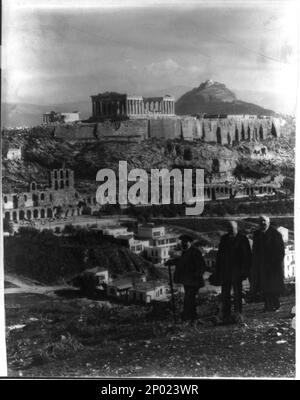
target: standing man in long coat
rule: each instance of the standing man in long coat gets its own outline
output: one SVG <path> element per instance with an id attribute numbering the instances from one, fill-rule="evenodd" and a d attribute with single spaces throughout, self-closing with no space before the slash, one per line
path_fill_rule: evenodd
<path id="1" fill-rule="evenodd" d="M 174 279 L 174 283 L 179 283 L 184 285 L 184 303 L 182 317 L 183 321 L 188 321 L 192 322 L 196 320 L 197 316 L 196 309 L 196 297 L 200 288 L 204 286 L 203 274 L 206 269 L 206 265 L 204 259 L 200 250 L 192 244 L 193 240 L 191 236 L 185 234 L 180 236 L 182 255 L 176 259 L 167 261 L 164 265 L 175 265 Z"/>
<path id="2" fill-rule="evenodd" d="M 270 218 L 263 215 L 260 218 L 260 226 L 258 230 L 254 232 L 253 243 L 253 259 L 251 275 L 251 289 L 254 294 L 260 292 L 263 294 L 264 300 L 264 311 L 277 311 L 280 307 L 280 295 L 284 289 L 284 257 L 285 253 L 284 244 L 282 236 L 274 227 L 270 226 Z"/>
<path id="3" fill-rule="evenodd" d="M 210 283 L 214 285 L 221 285 L 222 313 L 222 323 L 232 323 L 231 308 L 231 292 L 233 289 L 234 317 L 234 322 L 240 323 L 243 321 L 242 312 L 242 281 L 248 278 L 251 264 L 251 250 L 248 238 L 243 234 L 238 231 L 238 226 L 236 221 L 228 221 L 228 232 L 221 237 L 217 255 L 215 272 L 209 279 Z"/>

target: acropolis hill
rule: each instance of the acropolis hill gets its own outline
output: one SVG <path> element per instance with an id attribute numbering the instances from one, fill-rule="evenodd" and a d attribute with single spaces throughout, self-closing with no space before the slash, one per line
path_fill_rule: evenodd
<path id="1" fill-rule="evenodd" d="M 91 108 L 92 114 L 90 118 L 82 123 L 75 126 L 71 126 L 67 124 L 60 124 L 55 127 L 54 136 L 66 140 L 77 141 L 110 140 L 119 141 L 138 142 L 152 138 L 161 139 L 169 139 L 200 140 L 205 142 L 231 145 L 243 141 L 260 141 L 270 137 L 277 137 L 288 134 L 288 129 L 284 121 L 273 112 L 256 105 L 237 100 L 236 96 L 223 84 L 209 80 L 200 84 L 200 86 L 186 93 L 175 103 L 175 99 L 170 95 L 152 97 L 134 96 L 113 92 L 106 92 L 91 96 L 92 103 Z"/>
<path id="2" fill-rule="evenodd" d="M 32 180 L 46 182 L 49 170 L 61 167 L 63 162 L 74 171 L 76 178 L 75 186 L 81 191 L 96 189 L 95 175 L 100 168 L 111 168 L 116 171 L 119 160 L 127 160 L 131 168 L 166 168 L 170 169 L 175 167 L 204 168 L 208 180 L 225 181 L 229 179 L 256 180 L 271 181 L 281 174 L 286 176 L 287 164 L 292 168 L 290 172 L 293 176 L 294 160 L 293 142 L 295 130 L 294 121 L 281 118 L 257 106 L 256 110 L 266 114 L 226 114 L 210 115 L 198 113 L 191 115 L 176 115 L 180 98 L 174 106 L 174 98 L 166 96 L 148 98 L 108 92 L 92 96 L 90 120 L 73 123 L 52 123 L 29 128 L 3 130 L 3 185 L 7 193 L 17 189 L 24 190 Z M 234 107 L 235 102 L 227 103 L 223 100 L 233 100 L 223 88 L 214 84 L 201 86 L 195 90 L 198 99 L 204 90 L 206 104 L 202 98 L 201 104 L 211 105 L 210 100 L 214 99 L 214 104 Z M 22 150 L 19 159 L 10 160 L 13 149 Z M 191 91 L 183 99 L 186 107 L 189 99 L 193 100 L 195 92 Z M 239 102 L 239 107 L 244 107 L 244 113 L 247 103 Z M 216 97 L 210 90 L 217 93 Z"/>

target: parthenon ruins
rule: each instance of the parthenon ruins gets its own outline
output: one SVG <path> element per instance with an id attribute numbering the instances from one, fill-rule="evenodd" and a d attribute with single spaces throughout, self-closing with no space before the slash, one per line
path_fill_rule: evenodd
<path id="1" fill-rule="evenodd" d="M 129 96 L 126 94 L 121 94 L 113 92 L 106 92 L 91 96 L 93 109 L 93 118 L 105 118 L 119 116 L 125 116 L 131 118 L 140 118 L 153 115 L 166 116 L 175 116 L 175 101 L 174 97 L 167 95 L 160 97 Z"/>

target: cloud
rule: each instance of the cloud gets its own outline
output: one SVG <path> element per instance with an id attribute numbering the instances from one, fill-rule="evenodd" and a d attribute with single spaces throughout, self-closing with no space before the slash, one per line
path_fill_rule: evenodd
<path id="1" fill-rule="evenodd" d="M 163 76 L 167 74 L 184 74 L 188 73 L 193 74 L 198 74 L 204 71 L 203 70 L 203 69 L 197 66 L 193 65 L 186 65 L 188 66 L 181 65 L 172 59 L 170 58 L 165 60 L 148 64 L 145 68 L 148 73 L 153 75 L 159 77 Z"/>

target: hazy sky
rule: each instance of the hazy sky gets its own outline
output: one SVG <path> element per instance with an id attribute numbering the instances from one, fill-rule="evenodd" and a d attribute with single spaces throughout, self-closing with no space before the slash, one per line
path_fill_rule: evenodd
<path id="1" fill-rule="evenodd" d="M 5 0 L 3 14 L 3 101 L 15 102 L 19 101 L 37 104 L 50 104 L 89 99 L 89 95 L 110 90 L 142 95 L 161 89 L 177 86 L 195 87 L 208 78 L 227 84 L 228 88 L 235 90 L 240 98 L 253 100 L 253 93 L 257 92 L 257 99 L 267 101 L 264 105 L 285 112 L 294 112 L 296 97 L 297 73 L 297 14 L 292 2 L 263 2 L 264 6 L 252 1 L 215 3 L 199 1 L 188 2 L 166 1 L 161 5 L 156 1 L 135 2 L 123 0 L 122 7 L 115 1 L 104 0 L 95 2 L 68 0 L 55 1 Z"/>

